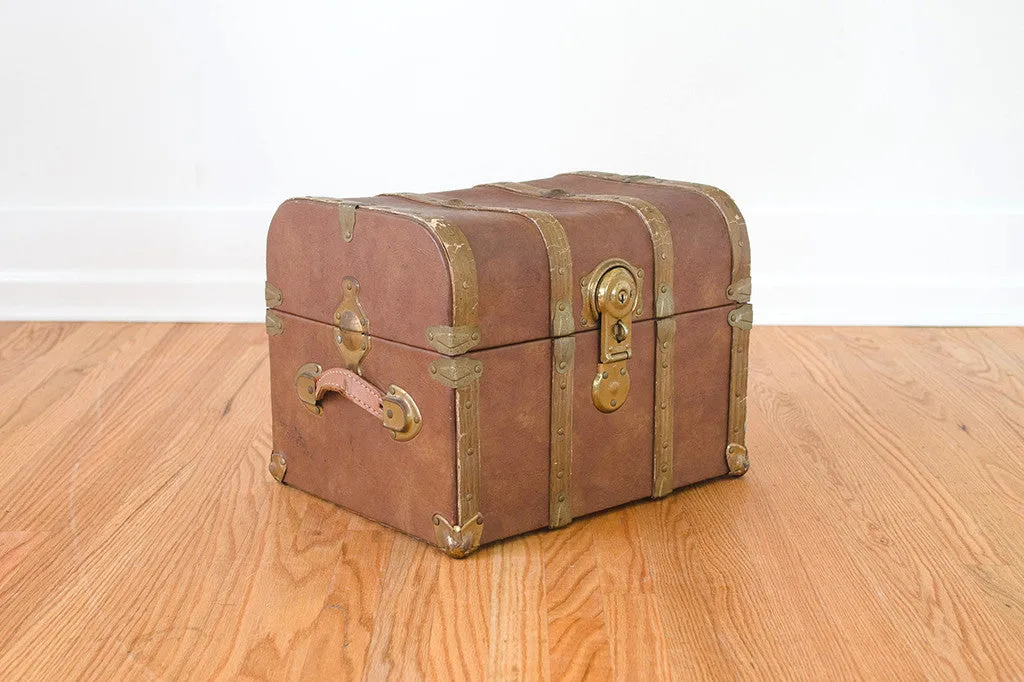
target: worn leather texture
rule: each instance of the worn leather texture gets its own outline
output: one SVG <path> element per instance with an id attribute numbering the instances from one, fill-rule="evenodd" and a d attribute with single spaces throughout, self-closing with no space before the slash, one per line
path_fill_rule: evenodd
<path id="1" fill-rule="evenodd" d="M 284 482 L 433 543 L 433 514 L 456 520 L 456 440 L 455 391 L 429 377 L 430 362 L 445 359 L 427 341 L 427 327 L 452 324 L 452 287 L 444 253 L 435 236 L 413 218 L 363 208 L 357 209 L 352 241 L 343 240 L 337 203 L 298 198 L 284 203 L 275 215 L 268 238 L 268 280 L 283 292 L 274 312 L 284 323 L 283 333 L 270 337 L 274 446 L 288 460 Z M 486 206 L 544 211 L 554 216 L 565 230 L 571 248 L 574 322 L 573 418 L 570 505 L 573 518 L 652 495 L 654 419 L 654 253 L 647 225 L 634 210 L 618 204 L 521 195 L 501 188 L 482 186 L 428 196 Z M 394 195 L 351 200 L 450 223 L 465 233 L 477 265 L 479 340 L 466 356 L 484 363 L 479 385 L 480 461 L 479 508 L 484 519 L 482 543 L 548 526 L 552 354 L 549 264 L 544 240 L 532 219 L 515 213 L 440 206 Z M 676 328 L 673 355 L 673 486 L 677 488 L 728 473 L 726 461 L 732 328 L 726 318 L 737 305 L 725 295 L 731 279 L 731 246 L 725 220 L 715 204 L 698 191 L 677 186 L 630 183 L 571 174 L 530 182 L 535 186 L 580 194 L 633 196 L 657 205 L 671 228 L 674 259 L 673 282 Z M 598 332 L 579 323 L 583 302 L 578 280 L 609 258 L 622 258 L 645 271 L 640 319 L 633 323 L 630 398 L 612 414 L 596 410 L 590 394 L 598 357 Z M 362 379 L 328 369 L 341 365 L 331 324 L 347 275 L 360 282 L 359 301 L 369 321 L 370 350 L 362 362 Z M 354 402 L 365 403 L 379 417 L 379 387 L 397 384 L 412 394 L 423 416 L 423 430 L 410 442 L 395 442 L 377 420 Z M 320 383 L 353 399 L 329 392 L 322 396 L 320 417 L 305 409 L 294 388 L 295 371 L 312 361 L 326 369 Z"/>

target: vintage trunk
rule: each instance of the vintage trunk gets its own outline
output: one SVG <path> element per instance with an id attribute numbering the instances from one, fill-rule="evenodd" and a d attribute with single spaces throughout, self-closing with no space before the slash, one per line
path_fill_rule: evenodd
<path id="1" fill-rule="evenodd" d="M 273 423 L 272 475 L 278 479 L 462 556 L 485 543 L 540 528 L 564 526 L 574 518 L 726 474 L 742 475 L 748 467 L 744 436 L 748 339 L 751 326 L 749 246 L 744 222 L 734 202 L 716 187 L 584 171 L 526 183 L 502 183 L 428 195 L 390 194 L 364 199 L 299 198 L 286 201 L 275 214 L 268 237 L 267 327 L 270 341 Z"/>

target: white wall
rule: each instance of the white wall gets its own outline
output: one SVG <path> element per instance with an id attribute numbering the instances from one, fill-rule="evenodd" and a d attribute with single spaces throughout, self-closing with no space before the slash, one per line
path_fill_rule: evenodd
<path id="1" fill-rule="evenodd" d="M 716 183 L 734 195 L 747 217 L 753 245 L 755 306 L 758 323 L 1024 324 L 1024 89 L 1021 85 L 1023 5 L 1011 0 L 871 0 L 784 2 L 579 1 L 575 2 L 260 2 L 0 1 L 0 318 L 261 320 L 264 238 L 268 220 L 280 199 L 303 194 L 354 196 L 390 191 L 428 191 L 588 168 Z"/>

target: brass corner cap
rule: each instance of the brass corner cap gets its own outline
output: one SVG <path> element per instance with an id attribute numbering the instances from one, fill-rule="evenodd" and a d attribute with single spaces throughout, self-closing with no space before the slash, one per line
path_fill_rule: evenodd
<path id="1" fill-rule="evenodd" d="M 726 459 L 730 476 L 737 477 L 742 476 L 749 470 L 750 464 L 748 455 L 745 446 L 735 443 L 730 443 L 726 449 Z"/>
<path id="2" fill-rule="evenodd" d="M 478 549 L 483 529 L 483 519 L 481 514 L 477 513 L 462 525 L 453 525 L 440 514 L 435 514 L 433 518 L 435 529 L 437 544 L 448 556 L 455 558 L 463 558 Z"/>
<path id="3" fill-rule="evenodd" d="M 287 465 L 285 457 L 282 453 L 275 452 L 272 453 L 268 469 L 270 473 L 277 481 L 282 483 L 287 469 Z"/>

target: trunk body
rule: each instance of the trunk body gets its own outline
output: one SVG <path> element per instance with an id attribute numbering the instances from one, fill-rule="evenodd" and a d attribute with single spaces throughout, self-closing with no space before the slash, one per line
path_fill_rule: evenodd
<path id="1" fill-rule="evenodd" d="M 545 527 L 558 527 L 577 517 L 715 477 L 747 471 L 744 435 L 750 280 L 746 227 L 731 198 L 713 187 L 641 177 L 576 172 L 527 183 L 505 183 L 427 195 L 397 194 L 350 200 L 308 198 L 285 201 L 273 219 L 268 239 L 267 325 L 270 341 L 273 418 L 272 472 L 276 478 L 462 556 L 484 543 Z M 339 387 L 327 379 L 345 375 Z"/>

